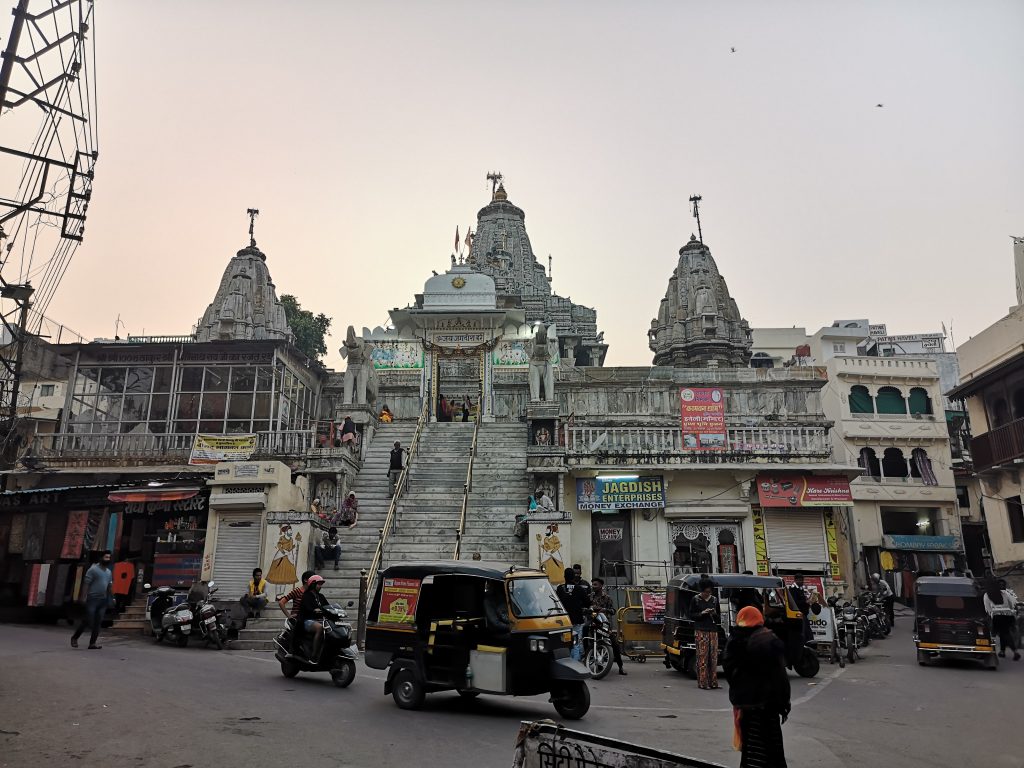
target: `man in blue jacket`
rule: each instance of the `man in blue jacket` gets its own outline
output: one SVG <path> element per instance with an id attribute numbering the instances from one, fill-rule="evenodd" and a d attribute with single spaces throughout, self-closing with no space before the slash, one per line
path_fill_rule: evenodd
<path id="1" fill-rule="evenodd" d="M 85 616 L 71 638 L 71 647 L 77 648 L 79 638 L 88 626 L 91 631 L 89 649 L 102 649 L 97 643 L 103 617 L 108 606 L 112 601 L 112 573 L 110 569 L 111 561 L 111 555 L 110 551 L 105 551 L 98 562 L 93 564 L 86 573 L 83 585 L 83 592 L 85 599 Z"/>

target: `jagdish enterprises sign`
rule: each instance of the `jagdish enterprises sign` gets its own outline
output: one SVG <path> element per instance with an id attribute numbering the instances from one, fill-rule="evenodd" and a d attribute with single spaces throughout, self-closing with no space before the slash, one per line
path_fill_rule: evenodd
<path id="1" fill-rule="evenodd" d="M 578 510 L 616 510 L 661 508 L 665 506 L 665 490 L 662 476 L 625 476 L 605 478 L 580 478 L 576 479 L 577 505 Z"/>

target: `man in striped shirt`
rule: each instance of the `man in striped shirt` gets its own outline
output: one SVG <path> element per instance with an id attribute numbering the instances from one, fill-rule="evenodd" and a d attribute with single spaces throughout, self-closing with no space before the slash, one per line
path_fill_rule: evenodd
<path id="1" fill-rule="evenodd" d="M 308 580 L 315 573 L 311 569 L 302 573 L 300 586 L 294 588 L 278 600 L 278 604 L 281 610 L 288 618 L 295 619 L 291 634 L 291 645 L 290 652 L 294 654 L 298 648 L 300 643 L 301 626 L 297 620 L 299 610 Z M 291 604 L 290 612 L 285 606 L 290 602 Z"/>

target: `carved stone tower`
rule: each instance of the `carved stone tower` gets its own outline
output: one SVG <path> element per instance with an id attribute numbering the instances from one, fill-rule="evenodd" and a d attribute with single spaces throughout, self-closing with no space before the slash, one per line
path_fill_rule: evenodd
<path id="1" fill-rule="evenodd" d="M 240 250 L 227 266 L 213 301 L 208 307 L 199 323 L 196 334 L 197 341 L 225 340 L 256 340 L 289 339 L 293 334 L 286 317 L 283 305 L 279 302 L 266 262 L 266 257 L 253 243 Z"/>
<path id="2" fill-rule="evenodd" d="M 654 364 L 677 367 L 748 367 L 752 343 L 750 327 L 742 317 L 708 248 L 691 234 L 691 239 L 679 252 L 678 264 L 670 279 L 666 296 L 661 301 L 657 318 L 652 320 L 648 344 L 654 353 Z"/>

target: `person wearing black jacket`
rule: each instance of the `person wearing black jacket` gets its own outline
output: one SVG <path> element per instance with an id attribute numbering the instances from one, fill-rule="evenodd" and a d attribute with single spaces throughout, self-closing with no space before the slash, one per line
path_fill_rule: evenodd
<path id="1" fill-rule="evenodd" d="M 785 664 L 785 649 L 781 640 L 770 630 L 764 627 L 764 617 L 757 608 L 749 606 L 742 609 L 737 616 L 737 622 L 727 643 L 723 664 L 729 683 L 729 697 L 734 709 L 734 747 L 741 751 L 740 768 L 787 768 L 781 725 L 788 717 L 791 708 L 789 680 Z"/>
<path id="2" fill-rule="evenodd" d="M 714 585 L 709 579 L 702 579 L 699 585 L 701 592 L 692 598 L 689 608 L 689 617 L 694 622 L 696 653 L 696 665 L 699 689 L 715 689 L 719 688 L 717 676 L 719 650 L 718 645 L 718 632 L 721 621 L 720 609 L 717 597 L 714 593 Z"/>
<path id="3" fill-rule="evenodd" d="M 556 593 L 563 605 L 572 623 L 572 630 L 574 639 L 571 657 L 578 661 L 582 659 L 582 633 L 585 616 L 584 612 L 590 608 L 592 603 L 590 585 L 580 582 L 576 573 L 571 567 L 564 570 L 564 583 L 557 587 Z"/>

